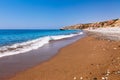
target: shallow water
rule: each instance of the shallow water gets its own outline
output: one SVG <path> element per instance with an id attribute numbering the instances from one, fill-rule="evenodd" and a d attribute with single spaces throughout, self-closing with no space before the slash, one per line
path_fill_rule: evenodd
<path id="1" fill-rule="evenodd" d="M 9 56 L 4 57 L 0 58 L 0 80 L 6 80 L 10 77 L 15 75 L 17 73 L 25 70 L 32 67 L 37 65 L 52 58 L 53 57 L 57 54 L 58 50 L 61 50 L 59 49 L 74 42 L 83 37 L 85 36 L 83 35 L 79 35 L 77 36 L 76 36 L 69 38 L 64 39 L 55 41 L 51 41 L 51 42 L 47 44 L 42 47 L 38 48 L 40 49 L 30 51 L 25 53 L 26 54 L 20 54 Z"/>
<path id="2" fill-rule="evenodd" d="M 78 30 L 0 30 L 0 57 L 8 56 L 17 54 L 27 52 L 31 50 L 38 49 L 40 47 L 44 46 L 44 45 L 49 43 L 51 39 L 52 40 L 57 40 L 65 38 L 74 37 L 72 36 L 82 35 L 82 31 Z"/>

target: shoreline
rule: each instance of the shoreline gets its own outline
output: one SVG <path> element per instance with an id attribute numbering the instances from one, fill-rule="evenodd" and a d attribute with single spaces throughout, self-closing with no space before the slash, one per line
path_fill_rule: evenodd
<path id="1" fill-rule="evenodd" d="M 83 32 L 81 31 L 73 33 L 70 34 L 62 35 L 57 35 L 45 36 L 34 39 L 28 40 L 29 41 L 20 42 L 9 45 L 0 46 L 0 58 L 8 56 L 16 55 L 17 54 L 30 52 L 30 51 L 39 49 L 39 48 L 44 46 L 45 45 L 50 43 L 48 42 L 54 41 L 61 40 L 73 37 L 78 36 L 83 34 Z"/>
<path id="2" fill-rule="evenodd" d="M 33 68 L 33 67 L 43 63 L 49 60 L 55 56 L 56 56 L 60 48 L 61 49 L 63 47 L 68 45 L 85 36 L 86 35 L 78 35 L 80 36 L 75 36 L 70 38 L 62 39 L 63 40 L 50 41 L 50 43 L 45 45 L 42 47 L 36 50 L 33 50 L 29 52 L 23 53 L 25 54 L 20 54 L 9 56 L 5 56 L 7 57 L 0 58 L 0 66 L 3 68 L 0 71 L 0 80 L 7 80 L 16 74 L 17 74 L 21 72 L 30 69 L 28 68 Z"/>
<path id="3" fill-rule="evenodd" d="M 41 80 L 39 79 L 46 80 L 75 80 L 79 79 L 82 80 L 82 79 L 86 80 L 90 79 L 97 80 L 104 80 L 108 78 L 108 79 L 115 80 L 119 80 L 120 78 L 119 74 L 120 75 L 119 71 L 120 69 L 119 65 L 120 57 L 119 51 L 120 53 L 120 42 L 107 40 L 95 38 L 96 37 L 86 36 L 86 37 L 79 40 L 59 50 L 58 54 L 53 58 L 39 65 L 25 71 L 18 74 L 9 80 Z"/>

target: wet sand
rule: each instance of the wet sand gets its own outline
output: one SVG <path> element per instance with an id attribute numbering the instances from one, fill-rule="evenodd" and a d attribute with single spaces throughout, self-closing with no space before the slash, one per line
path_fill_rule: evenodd
<path id="1" fill-rule="evenodd" d="M 88 37 L 83 38 L 72 44 L 66 47 L 62 48 L 56 56 L 48 61 L 41 64 L 32 68 L 15 75 L 14 77 L 9 80 L 120 80 L 120 41 L 114 41 L 110 40 L 91 36 L 86 36 Z"/>
<path id="2" fill-rule="evenodd" d="M 13 76 L 18 73 L 26 70 L 33 67 L 38 65 L 50 59 L 56 55 L 59 49 L 76 41 L 77 40 L 78 40 L 82 37 L 84 37 L 84 35 L 79 35 L 81 36 L 77 36 L 70 38 L 65 39 L 54 41 L 52 41 L 48 44 L 47 44 L 40 48 L 36 50 L 33 50 L 29 52 L 19 54 L 6 57 L 0 58 L 0 80 L 7 80 Z"/>

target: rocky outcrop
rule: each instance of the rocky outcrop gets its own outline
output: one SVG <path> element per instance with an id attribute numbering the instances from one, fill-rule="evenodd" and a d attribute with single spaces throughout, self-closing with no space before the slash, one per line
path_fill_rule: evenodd
<path id="1" fill-rule="evenodd" d="M 60 29 L 62 30 L 75 29 L 81 29 L 92 28 L 93 29 L 103 27 L 114 27 L 118 26 L 116 27 L 120 26 L 120 19 L 114 19 L 112 20 L 106 21 L 93 23 L 81 24 L 74 25 L 70 26 L 67 26 Z"/>

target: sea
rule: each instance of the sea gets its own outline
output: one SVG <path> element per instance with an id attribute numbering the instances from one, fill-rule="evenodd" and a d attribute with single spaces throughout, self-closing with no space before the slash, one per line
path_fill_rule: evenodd
<path id="1" fill-rule="evenodd" d="M 21 29 L 22 30 L 15 29 L 11 30 L 11 29 L 9 30 L 0 30 L 0 57 L 8 56 L 16 54 L 18 54 L 30 51 L 31 50 L 37 49 L 45 45 L 46 44 L 50 43 L 51 40 L 59 40 L 61 39 L 73 37 L 78 35 L 82 35 L 84 33 L 80 30 L 65 30 L 49 29 L 51 30 L 47 29 L 46 30 L 36 29 L 31 30 L 23 29 L 25 30 Z"/>

